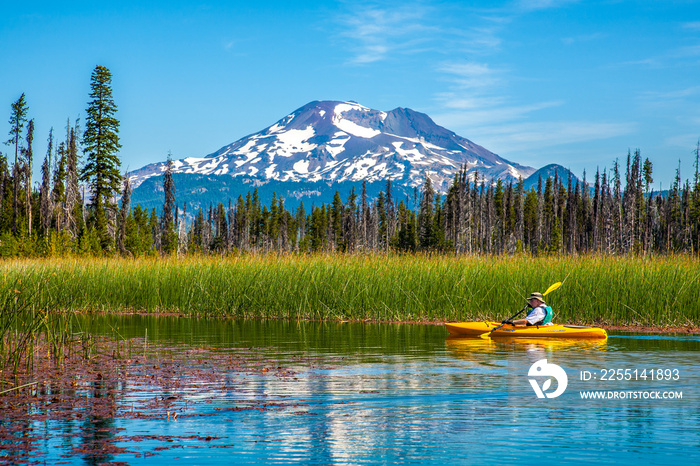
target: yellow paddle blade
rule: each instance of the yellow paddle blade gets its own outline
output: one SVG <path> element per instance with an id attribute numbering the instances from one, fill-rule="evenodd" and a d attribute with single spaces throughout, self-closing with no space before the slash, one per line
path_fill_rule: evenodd
<path id="1" fill-rule="evenodd" d="M 543 294 L 543 296 L 545 296 L 551 292 L 554 291 L 559 288 L 562 284 L 561 282 L 557 282 L 550 286 Z"/>

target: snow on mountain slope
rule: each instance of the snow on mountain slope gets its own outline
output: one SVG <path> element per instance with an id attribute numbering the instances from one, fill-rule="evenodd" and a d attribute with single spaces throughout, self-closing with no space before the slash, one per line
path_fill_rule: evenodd
<path id="1" fill-rule="evenodd" d="M 360 182 L 364 180 L 371 182 L 391 179 L 393 183 L 411 187 L 421 185 L 428 174 L 437 190 L 446 191 L 459 167 L 466 165 L 470 171 L 476 170 L 487 179 L 517 180 L 521 176 L 526 179 L 535 169 L 510 162 L 476 144 L 436 124 L 425 114 L 405 108 L 397 108 L 388 112 L 374 110 L 353 102 L 315 101 L 300 108 L 262 131 L 245 137 L 203 158 L 188 157 L 174 162 L 174 172 L 208 175 L 225 175 L 250 179 L 289 182 Z M 132 186 L 136 187 L 149 177 L 162 175 L 166 162 L 158 162 L 129 173 Z"/>

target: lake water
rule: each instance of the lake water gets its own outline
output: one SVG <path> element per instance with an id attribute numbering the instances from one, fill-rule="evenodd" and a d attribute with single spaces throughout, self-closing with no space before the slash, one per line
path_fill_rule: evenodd
<path id="1" fill-rule="evenodd" d="M 178 417 L 159 416 L 67 422 L 45 421 L 32 428 L 56 433 L 56 438 L 40 446 L 46 463 L 87 464 L 110 462 L 133 464 L 388 464 L 509 464 L 577 463 L 584 464 L 700 464 L 700 336 L 611 334 L 607 341 L 509 341 L 478 339 L 448 339 L 444 327 L 431 325 L 236 321 L 213 319 L 130 316 L 88 319 L 81 324 L 86 331 L 115 334 L 124 341 L 139 338 L 150 345 L 143 353 L 161 345 L 188 351 L 202 349 L 226 357 L 255 354 L 261 366 L 230 372 L 230 377 L 207 379 L 199 370 L 210 361 L 193 358 L 177 367 L 178 377 L 197 382 L 180 389 L 155 385 L 148 390 L 120 386 L 119 404 L 122 410 L 146 398 L 173 399 L 169 407 Z M 114 433 L 109 444 L 115 447 L 101 455 L 64 455 L 99 435 L 100 422 L 107 422 Z M 544 359 L 559 380 L 528 373 L 533 364 Z M 547 398 L 562 387 L 562 371 L 568 381 L 561 396 Z M 545 397 L 537 397 L 535 384 Z M 76 435 L 57 435 L 68 430 Z"/>

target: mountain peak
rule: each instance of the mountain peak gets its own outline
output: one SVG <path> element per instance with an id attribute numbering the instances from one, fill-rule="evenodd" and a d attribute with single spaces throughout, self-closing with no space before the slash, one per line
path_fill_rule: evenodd
<path id="1" fill-rule="evenodd" d="M 428 115 L 408 108 L 398 107 L 390 111 L 375 110 L 352 101 L 313 101 L 301 107 L 259 132 L 245 137 L 202 158 L 189 157 L 174 162 L 175 172 L 238 177 L 247 180 L 291 182 L 373 182 L 390 179 L 394 183 L 409 187 L 420 186 L 428 174 L 437 190 L 445 191 L 460 167 L 466 165 L 469 171 L 477 170 L 489 179 L 517 180 L 521 176 L 525 179 L 534 169 L 510 162 L 480 146 L 436 124 Z M 151 164 L 129 174 L 134 187 L 149 177 L 159 175 L 165 170 L 165 162 Z"/>

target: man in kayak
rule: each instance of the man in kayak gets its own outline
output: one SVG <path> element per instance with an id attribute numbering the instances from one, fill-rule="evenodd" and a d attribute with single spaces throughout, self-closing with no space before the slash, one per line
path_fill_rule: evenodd
<path id="1" fill-rule="evenodd" d="M 538 292 L 533 292 L 528 299 L 528 305 L 532 308 L 525 318 L 512 321 L 507 321 L 503 323 L 515 325 L 524 325 L 531 326 L 544 324 L 548 313 L 548 310 L 542 294 Z M 551 320 L 551 318 L 547 320 Z"/>

